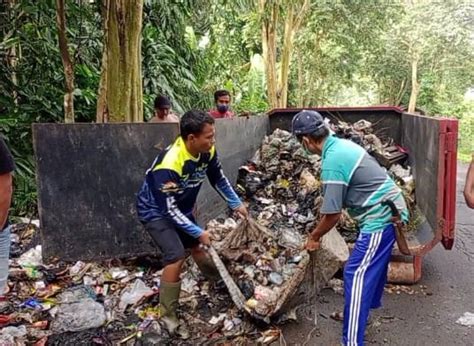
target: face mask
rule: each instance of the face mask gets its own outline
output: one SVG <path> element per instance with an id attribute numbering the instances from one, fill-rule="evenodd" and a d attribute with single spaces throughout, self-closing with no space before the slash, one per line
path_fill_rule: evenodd
<path id="1" fill-rule="evenodd" d="M 307 147 L 305 142 L 303 140 L 301 143 L 305 154 L 308 156 L 313 155 L 313 154 Z"/>
<path id="2" fill-rule="evenodd" d="M 226 113 L 228 111 L 229 107 L 228 105 L 222 104 L 218 104 L 217 106 L 217 110 L 221 113 Z"/>

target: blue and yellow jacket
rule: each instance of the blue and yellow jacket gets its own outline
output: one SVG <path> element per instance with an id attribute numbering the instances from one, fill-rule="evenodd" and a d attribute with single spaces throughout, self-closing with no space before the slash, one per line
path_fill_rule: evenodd
<path id="1" fill-rule="evenodd" d="M 209 153 L 200 154 L 198 158 L 193 157 L 187 150 L 182 138 L 178 137 L 175 142 L 158 155 L 151 166 L 147 171 L 145 180 L 138 194 L 137 203 L 137 209 L 139 220 L 144 223 L 166 218 L 172 220 L 175 225 L 193 237 L 199 237 L 204 230 L 194 222 L 192 213 L 200 188 L 206 176 L 213 187 L 226 201 L 231 209 L 239 207 L 242 203 L 231 186 L 228 180 L 224 175 L 214 145 Z"/>

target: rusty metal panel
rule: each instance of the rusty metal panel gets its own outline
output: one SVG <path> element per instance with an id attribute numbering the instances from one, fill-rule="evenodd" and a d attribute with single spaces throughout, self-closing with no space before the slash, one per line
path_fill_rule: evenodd
<path id="1" fill-rule="evenodd" d="M 401 143 L 401 110 L 396 107 L 322 107 L 320 108 L 307 108 L 318 112 L 324 117 L 328 118 L 335 123 L 342 121 L 354 123 L 362 119 L 372 122 L 377 135 L 382 139 L 391 138 L 397 143 Z M 291 132 L 291 122 L 294 115 L 303 109 L 275 109 L 269 112 L 270 126 L 272 133 L 277 127 Z"/>
<path id="2" fill-rule="evenodd" d="M 441 215 L 443 206 L 443 182 L 438 180 L 440 168 L 445 163 L 439 161 L 444 159 L 440 154 L 444 149 L 439 147 L 444 143 L 440 137 L 440 121 L 436 118 L 422 116 L 404 113 L 402 117 L 402 146 L 408 149 L 410 162 L 413 169 L 413 173 L 416 185 L 416 200 L 419 208 L 426 218 L 433 231 L 438 230 L 439 215 Z"/>
<path id="3" fill-rule="evenodd" d="M 39 208 L 44 260 L 49 261 L 56 257 L 68 261 L 112 258 L 155 252 L 150 239 L 138 221 L 135 209 L 135 196 L 144 178 L 146 169 L 150 166 L 159 149 L 167 146 L 178 135 L 178 126 L 174 124 L 34 124 L 33 129 L 33 137 L 37 166 L 37 173 Z"/>
<path id="4" fill-rule="evenodd" d="M 269 120 L 267 116 L 258 116 L 249 118 L 219 119 L 216 122 L 216 148 L 222 164 L 224 172 L 233 185 L 237 178 L 238 168 L 249 159 L 253 156 L 256 151 L 260 146 L 265 136 L 269 131 Z M 212 218 L 225 215 L 227 211 L 227 207 L 225 203 L 206 181 L 202 188 L 198 199 L 197 212 L 197 217 L 200 224 L 203 225 Z"/>
<path id="5" fill-rule="evenodd" d="M 444 166 L 444 175 L 443 191 L 444 195 L 443 212 L 442 218 L 444 221 L 444 226 L 442 238 L 442 244 L 447 249 L 452 249 L 454 242 L 456 218 L 456 196 L 457 174 L 457 151 L 458 129 L 458 119 L 442 119 L 442 129 L 445 134 L 445 148 L 444 153 L 439 153 L 445 155 Z"/>

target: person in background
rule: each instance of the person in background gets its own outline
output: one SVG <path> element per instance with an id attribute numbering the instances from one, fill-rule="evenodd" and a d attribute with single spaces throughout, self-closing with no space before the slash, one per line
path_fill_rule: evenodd
<path id="1" fill-rule="evenodd" d="M 464 191 L 464 195 L 466 203 L 469 208 L 474 209 L 474 152 L 472 155 L 472 159 L 468 170 Z"/>
<path id="2" fill-rule="evenodd" d="M 172 112 L 171 107 L 171 102 L 165 95 L 160 95 L 155 98 L 154 105 L 154 116 L 148 121 L 151 123 L 179 123 L 179 117 Z"/>
<path id="3" fill-rule="evenodd" d="M 9 209 L 11 204 L 13 188 L 12 185 L 12 173 L 15 167 L 13 159 L 11 154 L 3 139 L 0 136 L 0 301 L 4 300 L 3 294 L 7 293 L 7 285 L 10 245 L 10 228 L 8 218 Z"/>
<path id="4" fill-rule="evenodd" d="M 226 90 L 217 90 L 214 94 L 215 105 L 216 107 L 208 112 L 212 117 L 216 119 L 223 118 L 234 118 L 234 113 L 230 109 L 231 98 L 230 93 Z"/>

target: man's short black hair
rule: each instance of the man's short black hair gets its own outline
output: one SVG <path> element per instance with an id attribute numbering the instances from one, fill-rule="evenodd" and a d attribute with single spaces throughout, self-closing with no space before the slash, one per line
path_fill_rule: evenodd
<path id="1" fill-rule="evenodd" d="M 190 110 L 185 113 L 181 118 L 180 123 L 180 135 L 185 141 L 190 134 L 199 135 L 203 130 L 206 124 L 213 125 L 215 122 L 214 118 L 207 113 L 199 110 Z"/>
<path id="2" fill-rule="evenodd" d="M 156 109 L 169 108 L 171 107 L 171 103 L 167 96 L 161 95 L 159 95 L 155 98 L 154 103 L 154 108 Z"/>
<path id="3" fill-rule="evenodd" d="M 328 128 L 325 126 L 323 127 L 317 131 L 304 135 L 297 135 L 297 140 L 301 143 L 303 139 L 304 136 L 306 136 L 318 143 L 324 139 L 329 136 L 330 132 Z"/>
<path id="4" fill-rule="evenodd" d="M 229 92 L 229 91 L 223 89 L 221 90 L 217 90 L 214 94 L 214 98 L 215 102 L 217 102 L 219 98 L 220 97 L 224 96 L 228 96 L 231 97 L 230 93 Z"/>

